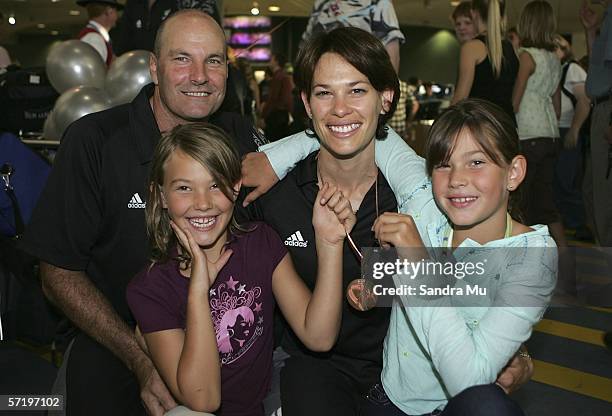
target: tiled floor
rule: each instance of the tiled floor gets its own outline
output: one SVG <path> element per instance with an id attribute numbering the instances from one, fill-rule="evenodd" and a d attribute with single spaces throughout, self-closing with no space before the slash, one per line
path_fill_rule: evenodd
<path id="1" fill-rule="evenodd" d="M 527 344 L 530 354 L 534 357 L 535 372 L 531 381 L 513 395 L 528 415 L 533 416 L 539 415 L 608 416 L 612 415 L 612 352 L 606 349 L 602 341 L 603 333 L 612 330 L 612 270 L 606 265 L 610 252 L 598 249 L 589 244 L 574 241 L 569 243 L 576 247 L 576 261 L 578 298 L 558 297 L 548 311 L 543 320 L 537 326 Z"/>

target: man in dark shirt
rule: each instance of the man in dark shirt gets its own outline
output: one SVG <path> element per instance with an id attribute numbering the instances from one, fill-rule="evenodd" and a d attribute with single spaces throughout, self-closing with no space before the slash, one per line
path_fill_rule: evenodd
<path id="1" fill-rule="evenodd" d="M 165 19 L 178 9 L 177 0 L 127 0 L 123 13 L 115 29 L 110 33 L 115 53 L 119 56 L 124 53 L 133 50 L 145 50 L 152 51 L 157 30 Z"/>
<path id="2" fill-rule="evenodd" d="M 148 356 L 138 344 L 134 334 L 133 321 L 125 300 L 125 286 L 147 262 L 148 251 L 144 217 L 146 202 L 148 170 L 153 150 L 161 133 L 181 124 L 196 121 L 210 121 L 229 132 L 241 154 L 255 150 L 264 139 L 257 135 L 249 121 L 236 115 L 217 112 L 225 96 L 227 70 L 226 49 L 223 31 L 213 19 L 201 11 L 187 10 L 176 13 L 165 21 L 159 29 L 150 66 L 153 83 L 145 87 L 132 103 L 89 115 L 73 123 L 67 130 L 46 187 L 23 238 L 22 248 L 41 260 L 41 279 L 45 293 L 81 331 L 72 345 L 66 368 L 66 409 L 69 414 L 107 415 L 144 414 L 143 403 L 150 414 L 159 415 L 176 405 Z"/>
<path id="3" fill-rule="evenodd" d="M 270 63 L 270 68 L 273 74 L 269 84 L 269 90 L 267 98 L 263 104 L 262 115 L 265 121 L 265 127 L 266 137 L 271 141 L 277 140 L 288 135 L 289 119 L 289 115 L 293 110 L 293 99 L 292 95 L 293 87 L 293 82 L 291 76 L 285 72 L 284 67 L 287 61 L 284 55 L 276 53 L 272 55 Z"/>

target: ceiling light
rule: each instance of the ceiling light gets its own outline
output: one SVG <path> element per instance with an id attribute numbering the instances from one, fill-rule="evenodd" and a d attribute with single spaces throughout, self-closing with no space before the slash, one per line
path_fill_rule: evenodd
<path id="1" fill-rule="evenodd" d="M 51 2 L 55 3 L 56 2 L 61 1 L 59 0 L 51 0 Z"/>
<path id="2" fill-rule="evenodd" d="M 269 6 L 268 9 L 270 12 L 279 12 L 281 7 L 277 6 L 272 5 L 274 6 Z"/>
<path id="3" fill-rule="evenodd" d="M 450 5 L 454 7 L 458 6 L 461 2 L 460 0 L 451 0 L 450 3 Z"/>
<path id="4" fill-rule="evenodd" d="M 55 30 L 52 30 L 50 33 L 55 36 L 59 34 L 59 31 Z"/>
<path id="5" fill-rule="evenodd" d="M 260 11 L 258 7 L 258 3 L 257 2 L 253 2 L 253 6 L 250 12 L 251 12 L 251 14 L 255 16 L 258 15 L 259 15 Z"/>
<path id="6" fill-rule="evenodd" d="M 42 29 L 43 29 L 47 26 L 43 23 L 39 23 L 38 25 L 37 23 L 37 28 Z"/>
<path id="7" fill-rule="evenodd" d="M 8 23 L 11 25 L 15 25 L 16 24 L 16 20 L 14 16 L 10 15 L 8 19 Z"/>
<path id="8" fill-rule="evenodd" d="M 80 11 L 78 10 L 70 10 L 69 13 L 71 16 L 78 16 L 80 15 Z"/>

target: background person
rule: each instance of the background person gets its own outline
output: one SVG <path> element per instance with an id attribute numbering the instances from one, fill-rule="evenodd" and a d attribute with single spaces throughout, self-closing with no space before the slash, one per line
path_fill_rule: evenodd
<path id="1" fill-rule="evenodd" d="M 91 45 L 100 55 L 108 68 L 114 58 L 113 49 L 111 43 L 109 32 L 115 25 L 119 17 L 118 13 L 125 7 L 114 0 L 78 0 L 77 4 L 86 8 L 89 20 L 85 28 L 79 32 L 78 39 Z"/>
<path id="2" fill-rule="evenodd" d="M 475 38 L 477 34 L 476 28 L 472 19 L 471 6 L 471 1 L 463 1 L 454 10 L 451 16 L 451 19 L 453 23 L 456 36 L 460 44 L 464 44 L 466 42 Z"/>
<path id="3" fill-rule="evenodd" d="M 272 73 L 271 79 L 269 80 L 266 98 L 263 102 L 261 114 L 265 122 L 265 128 L 266 138 L 271 141 L 277 140 L 288 135 L 289 123 L 289 117 L 293 109 L 293 101 L 292 92 L 294 87 L 291 75 L 287 74 L 284 68 L 287 61 L 285 55 L 278 53 L 274 53 L 271 58 L 269 67 Z"/>
<path id="4" fill-rule="evenodd" d="M 335 28 L 345 26 L 356 27 L 373 34 L 382 42 L 389 54 L 396 73 L 399 73 L 400 61 L 400 54 L 399 50 L 400 44 L 405 43 L 405 38 L 400 30 L 398 20 L 391 0 L 315 0 L 306 30 L 301 38 L 303 42 L 322 32 L 329 32 Z"/>
<path id="5" fill-rule="evenodd" d="M 477 29 L 478 36 L 462 45 L 461 50 L 458 79 L 455 92 L 450 104 L 454 104 L 467 97 L 484 99 L 499 105 L 510 117 L 514 119 L 514 111 L 512 105 L 512 93 L 518 69 L 518 60 L 511 44 L 503 36 L 505 28 L 505 0 L 473 0 L 471 4 L 473 21 Z"/>
<path id="6" fill-rule="evenodd" d="M 557 161 L 559 132 L 557 117 L 560 111 L 561 96 L 559 83 L 561 76 L 561 65 L 555 53 L 554 37 L 556 26 L 553 10 L 548 2 L 537 0 L 527 4 L 521 14 L 518 27 L 522 47 L 519 52 L 520 66 L 513 94 L 513 105 L 515 110 L 522 153 L 526 156 L 529 169 L 521 190 L 523 195 L 521 206 L 526 224 L 547 224 L 558 246 L 567 247 L 560 216 L 554 201 L 553 190 L 553 177 Z"/>
<path id="7" fill-rule="evenodd" d="M 591 130 L 591 149 L 590 153 L 592 170 L 593 202 L 594 221 L 597 240 L 602 247 L 612 247 L 612 175 L 608 175 L 612 150 L 612 3 L 608 0 L 601 2 L 604 8 L 604 12 L 601 20 L 587 1 L 583 1 L 580 11 L 580 18 L 586 33 L 589 56 L 589 64 L 586 83 L 586 92 L 593 104 Z M 612 264 L 611 258 L 608 263 Z"/>
<path id="8" fill-rule="evenodd" d="M 119 56 L 126 52 L 134 50 L 144 50 L 153 51 L 156 34 L 162 22 L 174 12 L 178 10 L 178 4 L 177 0 L 127 0 L 125 4 L 125 9 L 115 29 L 111 33 L 116 53 Z"/>
<path id="9" fill-rule="evenodd" d="M 562 64 L 561 89 L 561 111 L 559 121 L 559 131 L 561 140 L 555 173 L 554 182 L 555 201 L 562 217 L 563 223 L 566 227 L 576 230 L 575 239 L 592 239 L 591 233 L 587 227 L 582 190 L 585 146 L 588 139 L 588 128 L 585 124 L 589 118 L 590 110 L 590 101 L 585 90 L 586 72 L 574 59 L 571 45 L 562 35 L 555 35 L 556 52 Z"/>

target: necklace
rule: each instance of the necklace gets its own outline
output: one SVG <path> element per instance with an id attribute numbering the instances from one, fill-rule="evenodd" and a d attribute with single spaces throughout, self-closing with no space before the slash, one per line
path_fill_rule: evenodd
<path id="1" fill-rule="evenodd" d="M 360 311 L 366 311 L 371 309 L 376 306 L 377 300 L 377 296 L 374 292 L 374 284 L 362 274 L 359 278 L 352 280 L 348 285 L 346 291 L 346 297 L 349 304 L 354 308 Z M 349 245 L 358 258 L 360 263 L 363 263 L 364 256 L 355 243 L 350 234 L 345 230 L 346 235 Z M 375 177 L 374 187 L 375 185 L 375 196 L 376 220 L 379 216 L 378 185 L 378 171 Z M 318 162 L 317 163 L 317 173 L 320 187 L 323 183 L 323 179 L 320 172 Z"/>

